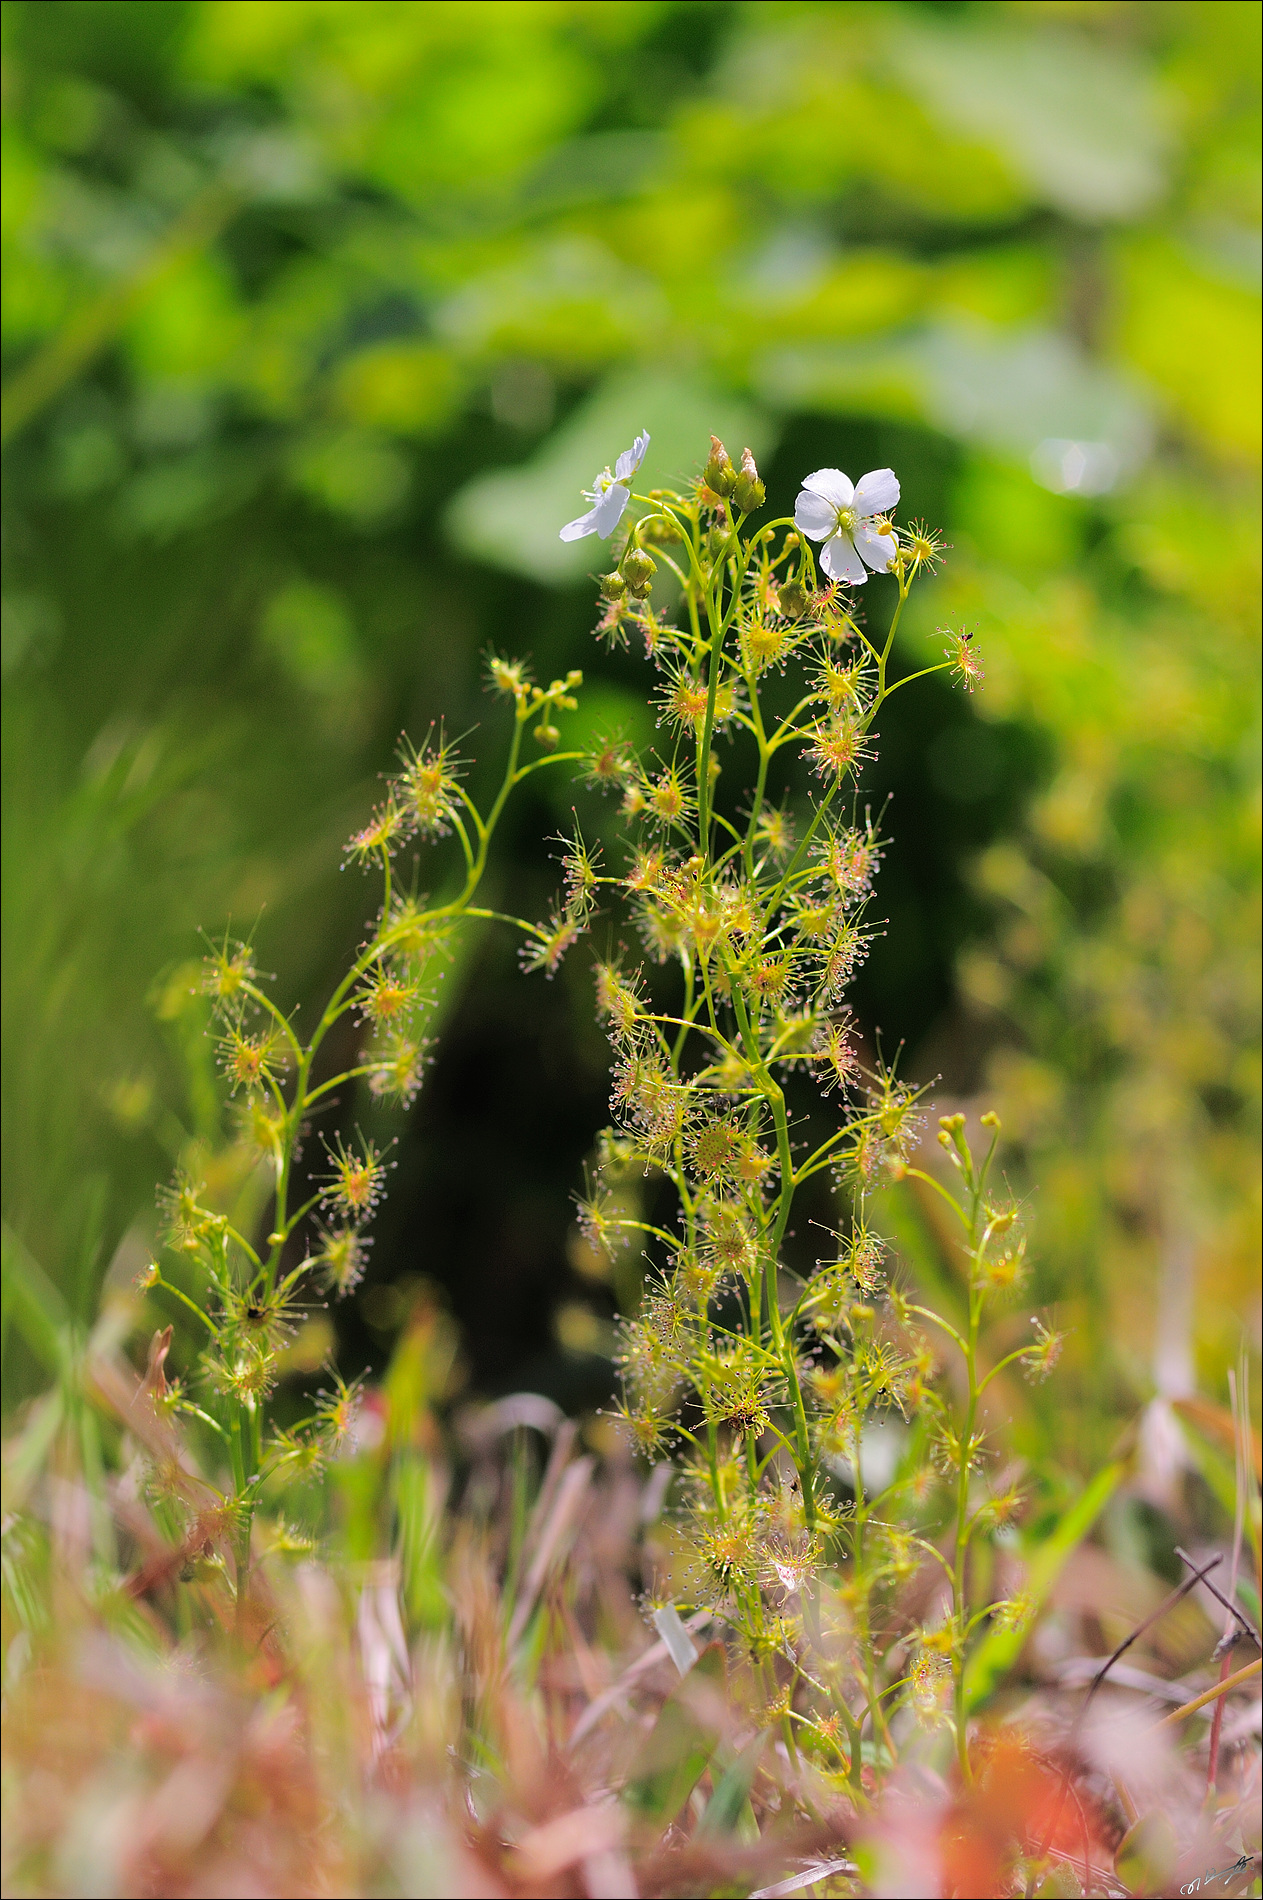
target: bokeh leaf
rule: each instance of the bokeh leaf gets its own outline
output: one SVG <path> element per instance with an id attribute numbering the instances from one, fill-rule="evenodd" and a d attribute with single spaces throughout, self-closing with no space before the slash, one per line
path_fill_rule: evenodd
<path id="1" fill-rule="evenodd" d="M 525 466 L 480 475 L 455 496 L 444 519 L 454 543 L 469 556 L 540 581 L 557 583 L 583 575 L 601 564 L 607 545 L 593 538 L 567 544 L 558 540 L 561 525 L 583 511 L 582 492 L 644 428 L 651 432 L 651 447 L 636 481 L 641 493 L 666 480 L 701 471 L 712 430 L 730 440 L 734 454 L 748 444 L 758 457 L 772 444 L 771 419 L 751 405 L 714 391 L 704 380 L 679 373 L 621 373 L 594 392 Z"/>
<path id="2" fill-rule="evenodd" d="M 1047 26 L 1027 27 L 1008 20 L 940 22 L 905 7 L 892 23 L 890 50 L 896 68 L 944 123 L 994 144 L 1046 203 L 1088 220 L 1128 218 L 1147 209 L 1163 190 L 1170 141 L 1162 96 L 1150 73 L 1127 55 L 1080 35 Z"/>

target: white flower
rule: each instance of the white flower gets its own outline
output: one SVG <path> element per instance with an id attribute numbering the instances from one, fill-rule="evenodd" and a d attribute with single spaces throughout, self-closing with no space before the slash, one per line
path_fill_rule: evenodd
<path id="1" fill-rule="evenodd" d="M 820 558 L 822 569 L 833 580 L 856 586 L 867 580 L 866 565 L 879 572 L 888 571 L 899 550 L 894 536 L 875 527 L 874 517 L 886 515 L 900 499 L 900 485 L 892 470 L 884 469 L 866 473 L 855 487 L 841 470 L 826 468 L 806 477 L 796 503 L 795 520 L 797 527 L 811 539 L 824 542 Z"/>
<path id="2" fill-rule="evenodd" d="M 591 491 L 584 491 L 585 497 L 594 504 L 587 513 L 571 521 L 560 530 L 560 539 L 569 542 L 594 533 L 607 538 L 619 524 L 630 498 L 630 490 L 626 483 L 642 463 L 650 441 L 649 432 L 642 432 L 636 438 L 632 446 L 618 457 L 613 474 L 608 467 L 596 477 Z"/>

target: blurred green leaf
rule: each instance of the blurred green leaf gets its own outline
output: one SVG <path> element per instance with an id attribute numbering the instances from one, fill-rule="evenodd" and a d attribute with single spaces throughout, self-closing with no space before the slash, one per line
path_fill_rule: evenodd
<path id="1" fill-rule="evenodd" d="M 658 373 L 622 374 L 595 392 L 551 437 L 543 450 L 524 467 L 485 474 L 457 493 L 445 518 L 453 541 L 470 557 L 545 581 L 573 580 L 608 558 L 608 546 L 594 537 L 567 544 L 559 540 L 560 527 L 587 507 L 581 496 L 604 466 L 608 468 L 641 430 L 648 429 L 653 439 L 635 484 L 639 492 L 701 472 L 712 431 L 730 440 L 734 456 L 747 444 L 759 456 L 770 444 L 772 426 L 766 415 L 689 377 Z"/>
<path id="2" fill-rule="evenodd" d="M 901 8 L 891 21 L 890 48 L 893 62 L 937 116 L 961 132 L 995 145 L 1048 204 L 1087 220 L 1129 218 L 1147 210 L 1163 190 L 1171 141 L 1165 100 L 1153 76 L 1140 61 L 1081 34 L 1041 24 L 1024 27 L 992 10 L 992 18 L 938 21 L 924 11 Z"/>
<path id="3" fill-rule="evenodd" d="M 1042 484 L 1059 492 L 1101 493 L 1141 463 L 1149 447 L 1150 425 L 1143 397 L 1121 375 L 1090 365 L 1064 336 L 1043 330 L 1008 333 L 973 322 L 938 323 L 915 336 L 872 341 L 863 345 L 803 347 L 771 354 L 758 367 L 759 386 L 769 399 L 783 405 L 826 407 L 840 412 L 899 413 L 920 417 L 946 432 L 1020 458 Z"/>
<path id="4" fill-rule="evenodd" d="M 459 405 L 463 391 L 460 370 L 450 354 L 426 345 L 400 342 L 375 345 L 345 360 L 337 374 L 334 401 L 350 421 L 366 428 L 404 435 L 435 432 L 448 422 Z"/>
<path id="5" fill-rule="evenodd" d="M 1124 1882 L 1129 1891 L 1140 1893 L 1158 1892 L 1170 1882 L 1179 1857 L 1179 1842 L 1172 1817 L 1164 1811 L 1158 1810 L 1142 1816 L 1127 1830 L 1115 1851 L 1115 1869 L 1120 1881 Z"/>
<path id="6" fill-rule="evenodd" d="M 335 696 L 355 691 L 360 683 L 360 669 L 354 625 L 344 598 L 337 590 L 297 578 L 285 584 L 267 601 L 259 631 L 266 647 L 298 684 L 317 694 Z"/>

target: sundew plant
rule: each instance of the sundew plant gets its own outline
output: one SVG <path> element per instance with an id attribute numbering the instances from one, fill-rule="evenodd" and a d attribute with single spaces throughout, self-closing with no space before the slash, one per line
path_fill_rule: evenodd
<path id="1" fill-rule="evenodd" d="M 139 1278 L 153 1330 L 143 1377 L 118 1352 L 138 1309 L 115 1299 L 85 1341 L 23 1249 L 6 1238 L 6 1292 L 56 1377 L 5 1454 L 5 1892 L 752 1895 L 804 1890 L 972 1893 L 1120 1891 L 1092 1861 L 1112 1852 L 1124 1892 L 1174 1891 L 1175 1824 L 1246 1869 L 1247 1769 L 1216 1811 L 1223 1703 L 1259 1674 L 1230 1653 L 1257 1628 L 1232 1604 L 1247 1519 L 1258 1564 L 1243 1364 L 1232 1567 L 1220 1592 L 1203 1558 L 1097 1671 L 1059 1748 L 1018 1724 L 971 1723 L 1013 1662 L 1054 1575 L 1120 1480 L 1121 1457 L 1100 1471 L 1041 1537 L 989 1430 L 992 1382 L 1053 1367 L 1058 1335 L 1011 1313 L 998 1343 L 986 1323 L 1021 1290 L 1027 1245 L 997 1160 L 997 1118 L 940 1117 L 943 1166 L 923 1165 L 924 1096 L 866 1044 L 846 997 L 883 928 L 874 889 L 885 842 L 862 781 L 888 700 L 941 670 L 973 690 L 983 670 L 968 632 L 942 632 L 926 666 L 903 677 L 891 657 L 910 590 L 946 553 L 934 531 L 898 522 L 895 472 L 808 474 L 791 518 L 760 523 L 765 490 L 748 449 L 735 464 L 717 438 L 697 479 L 637 494 L 647 435 L 600 474 L 564 538 L 621 537 L 601 585 L 600 638 L 646 649 L 659 744 L 642 756 L 616 731 L 563 750 L 582 675 L 535 684 L 523 660 L 488 654 L 488 680 L 510 729 L 498 789 L 477 803 L 464 759 L 440 727 L 410 745 L 345 858 L 379 885 L 361 946 L 313 1026 L 276 1003 L 249 942 L 209 944 L 201 979 L 226 1095 L 227 1141 L 189 1140 L 163 1200 L 162 1246 Z M 624 1306 L 618 1423 L 568 1420 L 538 1392 L 448 1411 L 454 1341 L 420 1295 L 375 1386 L 325 1370 L 311 1404 L 277 1386 L 323 1353 L 329 1327 L 304 1321 L 360 1284 L 392 1159 L 378 1132 L 355 1127 L 356 1102 L 410 1104 L 425 1078 L 440 978 L 459 931 L 490 922 L 519 932 L 524 969 L 551 975 L 586 935 L 597 946 L 596 997 L 613 1046 L 613 1116 L 578 1208 L 588 1241 L 616 1260 Z M 1226 1612 L 1218 1681 L 1162 1717 L 1162 1729 L 1215 1705 L 1203 1788 L 1172 1779 L 1148 1742 L 1114 1798 L 1079 1746 L 1087 1705 L 1121 1654 L 1203 1580 Z M 597 847 L 577 830 L 563 844 L 563 897 L 539 924 L 479 902 L 505 803 L 528 775 L 560 764 L 619 801 Z M 958 1298 L 921 1304 L 880 1232 L 892 1185 L 911 1181 L 955 1222 Z M 413 846 L 436 844 L 435 896 L 421 896 Z M 870 1449 L 884 1419 L 901 1449 L 879 1480 Z M 528 1430 L 549 1445 L 537 1483 Z M 636 1587 L 659 1640 L 644 1643 Z M 1229 1763 L 1246 1730 L 1221 1735 Z"/>
<path id="2" fill-rule="evenodd" d="M 223 1072 L 236 1110 L 238 1142 L 261 1162 L 267 1195 L 262 1241 L 241 1230 L 217 1207 L 204 1170 L 185 1170 L 163 1194 L 165 1258 L 183 1261 L 182 1273 L 154 1260 L 138 1279 L 142 1291 L 158 1290 L 194 1316 L 205 1344 L 188 1379 L 168 1382 L 164 1370 L 173 1328 L 161 1330 L 151 1343 L 146 1384 L 158 1437 L 154 1481 L 188 1553 L 231 1568 L 238 1626 L 244 1629 L 249 1601 L 253 1518 L 260 1498 L 274 1504 L 290 1480 L 312 1476 L 354 1441 L 362 1388 L 333 1374 L 304 1424 L 269 1431 L 266 1402 L 284 1366 L 284 1354 L 314 1303 L 348 1295 L 363 1278 L 371 1241 L 367 1230 L 386 1188 L 390 1157 L 372 1138 L 323 1138 L 320 1122 L 337 1101 L 362 1083 L 374 1098 L 407 1106 L 418 1093 L 430 1053 L 426 1027 L 454 932 L 465 922 L 499 915 L 475 904 L 496 827 L 513 789 L 543 765 L 577 756 L 557 752 L 556 713 L 575 708 L 578 671 L 544 688 L 529 683 L 523 669 L 491 660 L 490 684 L 513 700 L 513 724 L 500 786 L 484 815 L 463 785 L 463 762 L 443 735 L 431 733 L 420 749 L 401 743 L 400 766 L 370 820 L 346 845 L 346 859 L 381 878 L 381 897 L 364 944 L 306 1040 L 268 993 L 249 944 L 227 938 L 205 960 L 203 980 Z M 397 887 L 394 860 L 403 845 L 452 836 L 459 842 L 465 876 L 455 896 L 431 904 Z M 190 1470 L 174 1436 L 163 1440 L 163 1423 L 182 1417 L 218 1440 L 231 1477 L 225 1492 Z M 321 1074 L 320 1055 L 330 1033 L 347 1016 L 359 1025 L 359 1060 L 336 1074 Z M 522 758 L 523 738 L 531 728 L 545 755 Z M 319 1164 L 299 1171 L 303 1148 L 318 1143 Z M 531 923 L 511 918 L 534 940 L 542 935 Z"/>
<path id="3" fill-rule="evenodd" d="M 924 675 L 948 670 L 972 691 L 983 672 L 969 633 L 944 633 L 943 656 L 912 675 L 892 678 L 891 650 L 911 588 L 944 556 L 942 541 L 923 524 L 897 525 L 898 478 L 886 468 L 852 481 L 836 468 L 805 477 L 793 517 L 752 526 L 766 496 L 749 450 L 736 465 L 716 438 L 700 478 L 681 490 L 631 491 L 648 439 L 643 437 L 594 483 L 590 511 L 562 530 L 563 538 L 614 533 L 634 500 L 640 511 L 615 568 L 600 579 L 602 639 L 645 644 L 663 746 L 649 759 L 613 735 L 588 760 L 589 779 L 621 797 L 626 863 L 609 871 L 577 835 L 564 860 L 568 896 L 544 956 L 555 959 L 608 896 L 630 908 L 640 943 L 597 964 L 597 998 L 613 1046 L 613 1116 L 581 1214 L 589 1238 L 609 1252 L 650 1241 L 659 1262 L 623 1332 L 621 1417 L 637 1449 L 651 1459 L 678 1448 L 687 1478 L 683 1534 L 689 1562 L 679 1608 L 709 1608 L 740 1639 L 764 1722 L 779 1721 L 790 1753 L 806 1742 L 861 1787 L 865 1745 L 891 1751 L 891 1723 L 902 1704 L 953 1727 L 967 1777 L 965 1667 L 972 1637 L 997 1620 L 1023 1618 L 1021 1603 L 974 1602 L 969 1551 L 1015 1517 L 1019 1496 L 988 1483 L 980 1403 L 990 1382 L 1015 1363 L 1037 1377 L 1054 1363 L 1058 1338 L 1036 1321 L 1030 1342 L 982 1371 L 978 1344 L 988 1304 L 1021 1281 L 1025 1250 L 1017 1208 L 996 1173 L 997 1118 L 984 1116 L 986 1154 L 974 1156 L 961 1114 L 941 1118 L 938 1136 L 955 1171 L 952 1188 L 915 1164 L 920 1096 L 883 1059 L 863 1060 L 846 993 L 878 930 L 871 906 L 883 839 L 861 789 L 887 702 Z M 888 1279 L 886 1244 L 869 1217 L 874 1189 L 911 1175 L 948 1203 L 967 1262 L 968 1320 L 956 1327 Z M 784 1243 L 798 1196 L 820 1174 L 832 1177 L 840 1211 L 826 1257 L 806 1280 L 787 1267 Z M 948 1608 L 934 1627 L 889 1628 L 892 1591 L 927 1560 L 942 1568 Z M 887 1487 L 868 1492 L 862 1443 L 868 1424 L 891 1410 L 907 1424 L 906 1453 Z M 810 1076 L 835 1106 L 836 1127 L 815 1147 L 799 1146 L 788 1088 L 796 1071 Z M 814 788 L 801 814 L 784 800 L 784 763 L 806 759 Z M 641 1219 L 645 1176 L 670 1182 L 676 1214 Z M 674 578 L 680 610 L 669 618 L 648 597 L 661 568 Z M 955 1387 L 939 1376 L 941 1354 L 962 1361 Z M 881 620 L 879 632 L 859 612 L 860 587 Z"/>
<path id="4" fill-rule="evenodd" d="M 954 1191 L 912 1162 L 922 1120 L 918 1095 L 881 1059 L 866 1068 L 845 994 L 879 929 L 869 910 L 884 843 L 860 785 L 886 701 L 923 675 L 950 670 L 971 690 L 983 675 L 970 635 L 947 633 L 944 655 L 910 677 L 890 678 L 892 643 L 912 585 L 944 557 L 941 539 L 922 524 L 896 525 L 897 476 L 822 470 L 805 478 L 793 518 L 750 527 L 766 496 L 749 450 L 735 466 L 719 440 L 689 488 L 632 494 L 649 439 L 642 434 L 596 481 L 564 539 L 619 534 L 633 500 L 639 510 L 613 570 L 601 577 L 603 640 L 642 641 L 657 674 L 653 700 L 664 745 L 649 759 L 612 733 L 587 752 L 562 751 L 557 716 L 575 709 L 578 671 L 541 688 L 521 661 L 489 655 L 489 686 L 513 705 L 512 731 L 500 787 L 484 815 L 465 788 L 463 762 L 442 731 L 400 751 L 400 768 L 346 857 L 382 880 L 364 944 L 307 1038 L 269 995 L 249 945 L 226 937 L 206 958 L 203 981 L 241 1145 L 257 1156 L 268 1199 L 249 1233 L 231 1221 L 194 1167 L 163 1192 L 165 1254 L 140 1279 L 195 1317 L 205 1345 L 184 1379 L 166 1380 L 169 1326 L 149 1348 L 155 1482 L 186 1554 L 230 1571 L 239 1628 L 248 1620 L 254 1514 L 353 1444 L 362 1391 L 331 1373 L 305 1423 L 270 1428 L 267 1403 L 299 1325 L 315 1302 L 347 1296 L 361 1281 L 391 1160 L 374 1139 L 323 1135 L 326 1112 L 354 1089 L 407 1106 L 423 1082 L 437 982 L 454 932 L 469 920 L 499 920 L 523 933 L 523 967 L 551 974 L 609 901 L 630 906 L 643 952 L 609 954 L 596 966 L 597 999 L 614 1047 L 614 1126 L 601 1137 L 597 1175 L 579 1209 L 588 1238 L 608 1252 L 656 1243 L 659 1259 L 623 1331 L 621 1419 L 637 1451 L 652 1461 L 679 1450 L 686 1470 L 684 1589 L 656 1604 L 661 1627 L 676 1632 L 678 1611 L 704 1608 L 726 1622 L 744 1650 L 762 1723 L 779 1722 L 788 1746 L 831 1755 L 860 1792 L 864 1741 L 887 1748 L 900 1704 L 952 1725 L 966 1775 L 965 1664 L 972 1634 L 1023 1606 L 972 1601 L 969 1548 L 1014 1518 L 1020 1498 L 988 1486 L 979 1406 L 989 1382 L 1016 1361 L 1038 1375 L 1056 1358 L 1057 1336 L 1044 1329 L 983 1374 L 978 1343 L 988 1297 L 1014 1288 L 1025 1264 L 1017 1210 L 992 1175 L 998 1124 L 978 1162 L 959 1115 L 942 1119 L 939 1137 L 957 1173 Z M 542 925 L 476 903 L 496 825 L 514 786 L 545 765 L 571 763 L 622 801 L 627 862 L 611 872 L 577 830 L 564 852 L 565 898 Z M 959 1328 L 887 1281 L 886 1244 L 868 1217 L 873 1190 L 905 1175 L 921 1179 L 955 1211 L 968 1261 L 968 1322 Z M 820 1174 L 832 1177 L 841 1211 L 826 1258 L 804 1282 L 783 1253 L 797 1194 Z M 430 903 L 398 884 L 402 850 L 454 839 L 464 871 L 455 895 Z M 933 1627 L 890 1630 L 884 1606 L 926 1559 L 942 1566 L 950 1608 Z M 863 1480 L 865 1427 L 891 1408 L 911 1427 L 895 1482 L 870 1496 Z M 838 1108 L 834 1132 L 804 1152 L 786 1090 L 796 1070 L 812 1078 Z M 220 1442 L 227 1488 L 193 1473 L 162 1425 L 180 1417 Z M 346 1017 L 358 1027 L 358 1058 L 330 1075 L 320 1052 Z M 793 755 L 811 765 L 810 809 L 796 815 L 778 789 Z M 883 633 L 869 632 L 856 604 L 861 585 L 890 595 Z M 677 1211 L 642 1219 L 646 1177 L 669 1181 Z M 963 1404 L 938 1376 L 943 1345 L 963 1360 Z M 659 569 L 679 590 L 673 618 L 650 600 Z"/>

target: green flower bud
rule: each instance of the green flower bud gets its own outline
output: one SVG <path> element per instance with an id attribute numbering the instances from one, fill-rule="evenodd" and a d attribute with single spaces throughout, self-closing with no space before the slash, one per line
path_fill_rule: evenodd
<path id="1" fill-rule="evenodd" d="M 780 612 L 787 617 L 796 619 L 804 613 L 807 603 L 807 595 L 800 578 L 790 578 L 779 586 L 777 593 Z"/>
<path id="2" fill-rule="evenodd" d="M 765 486 L 759 478 L 758 471 L 751 451 L 747 446 L 742 453 L 740 469 L 736 474 L 732 491 L 734 504 L 738 512 L 747 514 L 762 506 L 765 500 Z"/>
<path id="3" fill-rule="evenodd" d="M 711 435 L 712 450 L 703 473 L 704 484 L 714 493 L 723 496 L 731 495 L 736 479 L 736 472 L 725 448 L 718 437 Z"/>
<path id="4" fill-rule="evenodd" d="M 614 572 L 599 576 L 598 584 L 600 595 L 609 602 L 616 602 L 624 597 L 626 591 L 626 583 L 620 573 Z"/>
<path id="5" fill-rule="evenodd" d="M 544 723 L 537 726 L 534 730 L 533 736 L 536 744 L 546 751 L 555 750 L 559 744 L 561 736 L 558 728 L 553 725 Z"/>
<path id="6" fill-rule="evenodd" d="M 628 591 L 637 598 L 643 598 L 648 591 L 657 564 L 650 555 L 641 548 L 632 546 L 624 556 L 619 571 Z"/>

